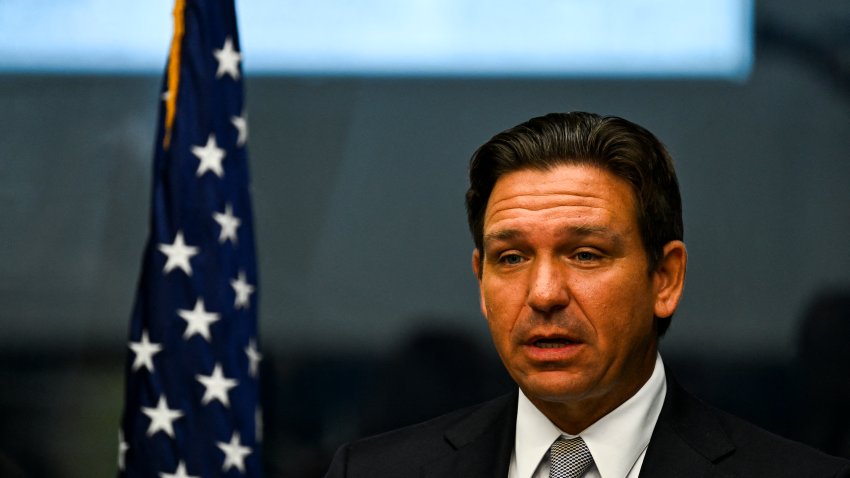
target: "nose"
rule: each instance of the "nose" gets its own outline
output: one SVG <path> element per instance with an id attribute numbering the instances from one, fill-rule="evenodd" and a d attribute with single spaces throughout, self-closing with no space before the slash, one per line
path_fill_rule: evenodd
<path id="1" fill-rule="evenodd" d="M 558 264 L 557 259 L 538 257 L 535 262 L 531 272 L 527 297 L 527 305 L 542 315 L 550 315 L 567 307 L 570 301 L 565 266 Z"/>

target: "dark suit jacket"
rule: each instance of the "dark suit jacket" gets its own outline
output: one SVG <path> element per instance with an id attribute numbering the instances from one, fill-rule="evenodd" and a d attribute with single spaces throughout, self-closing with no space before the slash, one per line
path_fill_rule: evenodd
<path id="1" fill-rule="evenodd" d="M 643 462 L 640 477 L 695 477 L 850 477 L 850 461 L 826 455 L 811 448 L 779 437 L 723 412 L 712 408 L 685 392 L 668 374 L 667 395 Z M 325 478 L 446 477 L 485 478 L 506 477 L 514 442 L 517 396 L 515 392 L 484 404 L 448 414 L 427 422 L 358 441 L 341 447 L 336 454 Z"/>

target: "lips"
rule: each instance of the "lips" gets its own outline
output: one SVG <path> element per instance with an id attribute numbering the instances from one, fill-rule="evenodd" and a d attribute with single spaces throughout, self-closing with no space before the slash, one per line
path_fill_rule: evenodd
<path id="1" fill-rule="evenodd" d="M 565 347 L 571 345 L 575 345 L 583 342 L 579 337 L 572 333 L 565 333 L 560 330 L 553 330 L 548 332 L 539 332 L 528 335 L 524 342 L 527 345 L 542 348 L 556 348 Z"/>
<path id="2" fill-rule="evenodd" d="M 533 346 L 546 349 L 563 348 L 575 343 L 575 342 L 565 339 L 541 339 L 533 342 Z"/>
<path id="3" fill-rule="evenodd" d="M 571 335 L 566 335 L 559 331 L 553 332 L 547 333 L 541 333 L 530 336 L 524 343 L 521 348 L 527 359 L 546 367 L 556 364 L 562 366 L 576 359 L 581 352 L 584 344 L 578 337 Z"/>

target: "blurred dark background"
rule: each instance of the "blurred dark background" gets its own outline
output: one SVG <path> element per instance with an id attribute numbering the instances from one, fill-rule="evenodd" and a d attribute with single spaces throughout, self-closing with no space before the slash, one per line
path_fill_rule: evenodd
<path id="1" fill-rule="evenodd" d="M 270 476 L 320 477 L 335 448 L 347 440 L 414 422 L 492 397 L 512 388 L 490 344 L 485 322 L 479 315 L 463 206 L 467 161 L 472 151 L 493 134 L 530 117 L 552 111 L 584 110 L 623 116 L 651 129 L 668 145 L 678 169 L 683 195 L 690 264 L 684 301 L 662 346 L 663 358 L 684 385 L 708 401 L 785 436 L 808 442 L 832 453 L 850 456 L 848 299 L 850 277 L 850 3 L 821 0 L 802 3 L 786 0 L 756 2 L 756 65 L 744 81 L 685 79 L 505 79 L 248 76 L 247 89 L 251 130 L 250 146 L 260 270 L 266 460 Z M 2 74 L 0 78 L 0 200 L 3 227 L 0 275 L 0 466 L 3 476 L 50 477 L 112 476 L 115 469 L 128 321 L 147 227 L 151 154 L 160 75 Z"/>

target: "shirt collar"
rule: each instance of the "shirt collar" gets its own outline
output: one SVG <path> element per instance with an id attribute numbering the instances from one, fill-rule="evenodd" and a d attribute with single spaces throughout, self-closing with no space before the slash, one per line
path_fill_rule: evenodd
<path id="1" fill-rule="evenodd" d="M 561 430 L 557 427 L 531 403 L 520 388 L 518 402 L 514 453 L 515 453 L 517 478 L 531 478 L 543 458 L 553 442 L 562 434 Z"/>
<path id="2" fill-rule="evenodd" d="M 620 477 L 626 476 L 647 446 L 661 410 L 666 392 L 666 378 L 661 357 L 657 355 L 653 373 L 644 385 L 629 399 L 579 434 L 584 440 L 593 457 L 601 478 Z M 531 478 L 554 440 L 563 435 L 568 438 L 575 437 L 562 431 L 531 403 L 520 389 L 518 402 L 515 447 L 516 470 L 518 478 Z"/>

